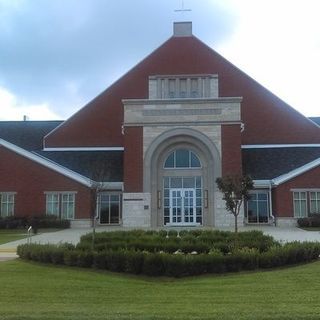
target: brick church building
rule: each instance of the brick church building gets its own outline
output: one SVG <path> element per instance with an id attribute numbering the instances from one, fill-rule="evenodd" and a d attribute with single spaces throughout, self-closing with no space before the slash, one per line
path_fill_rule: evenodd
<path id="1" fill-rule="evenodd" d="M 320 212 L 320 128 L 317 123 L 318 119 L 308 119 L 229 62 L 193 35 L 191 22 L 175 22 L 173 35 L 158 48 L 75 114 L 65 121 L 0 121 L 0 216 L 39 216 L 48 214 L 71 220 L 73 226 L 87 226 L 91 224 L 92 210 L 92 189 L 98 186 L 100 191 L 97 198 L 96 219 L 100 225 L 120 225 L 124 227 L 145 227 L 196 226 L 215 227 L 232 226 L 233 216 L 226 213 L 224 202 L 215 182 L 217 177 L 234 174 L 249 174 L 254 181 L 254 189 L 239 218 L 239 224 L 259 224 L 294 225 L 297 218 Z"/>

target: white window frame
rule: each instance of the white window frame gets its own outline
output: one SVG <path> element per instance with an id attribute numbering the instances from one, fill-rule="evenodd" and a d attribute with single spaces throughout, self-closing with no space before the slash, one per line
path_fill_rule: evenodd
<path id="1" fill-rule="evenodd" d="M 306 191 L 293 191 L 293 205 L 294 217 L 297 218 L 301 218 L 308 217 L 308 192 Z M 296 208 L 295 203 L 298 202 L 299 204 L 299 212 L 296 212 Z M 303 215 L 301 214 L 303 204 L 305 207 L 305 215 Z M 305 198 L 303 200 L 301 196 L 303 193 L 305 196 Z M 296 195 L 299 197 L 295 198 L 295 196 Z"/>
<path id="2" fill-rule="evenodd" d="M 202 164 L 200 159 L 196 152 L 193 151 L 189 149 L 183 148 L 178 148 L 168 154 L 164 161 L 163 165 L 163 169 L 168 170 L 176 170 L 195 169 L 200 169 L 202 168 Z M 184 167 L 177 167 L 176 164 L 176 155 L 177 151 L 181 151 L 179 150 L 184 150 L 188 151 L 188 166 Z M 166 167 L 165 165 L 167 160 L 173 153 L 173 167 Z M 192 166 L 192 154 L 197 158 L 200 164 L 200 166 Z"/>
<path id="3" fill-rule="evenodd" d="M 14 192 L 0 192 L 0 217 L 5 217 L 14 216 L 15 202 L 15 197 L 16 193 Z"/>
<path id="4" fill-rule="evenodd" d="M 109 191 L 103 191 L 98 194 L 97 199 L 96 213 L 96 217 L 101 225 L 120 225 L 122 222 L 122 193 Z M 100 213 L 102 200 L 101 202 L 101 196 L 108 196 L 108 201 L 104 201 L 108 203 L 108 207 L 109 217 L 108 216 L 109 223 L 101 223 L 101 218 Z M 118 212 L 119 219 L 118 223 L 111 223 L 111 207 L 112 203 L 111 196 L 118 196 L 118 200 L 119 214 Z"/>
<path id="5" fill-rule="evenodd" d="M 320 191 L 310 191 L 309 194 L 309 199 L 310 211 L 309 209 L 310 214 L 319 214 L 320 212 Z M 315 204 L 315 211 L 312 210 L 312 205 L 313 201 Z M 315 196 L 313 199 L 312 194 L 316 195 Z"/>
<path id="6" fill-rule="evenodd" d="M 46 198 L 46 215 L 55 215 L 57 218 L 69 220 L 73 220 L 75 216 L 75 198 L 76 192 L 74 191 L 51 191 L 49 192 L 45 192 Z M 55 210 L 50 211 L 48 210 L 49 206 L 50 203 L 52 209 L 53 209 L 52 205 L 55 205 Z M 49 201 L 51 197 L 56 197 L 56 199 Z"/>
<path id="7" fill-rule="evenodd" d="M 247 223 L 250 224 L 265 224 L 269 223 L 270 215 L 270 198 L 269 191 L 267 190 L 255 190 L 249 192 L 249 195 L 253 195 L 253 194 L 257 195 L 257 199 L 253 200 L 254 199 L 249 199 L 247 200 L 246 211 L 246 215 Z M 254 202 L 255 205 L 257 210 L 257 222 L 249 222 L 249 207 L 248 203 L 249 201 Z M 267 222 L 259 222 L 260 215 L 260 211 L 259 204 L 262 203 L 262 202 L 267 204 L 268 220 Z M 265 194 L 267 195 L 267 199 L 265 200 L 258 199 L 259 195 L 258 197 L 259 194 Z"/>

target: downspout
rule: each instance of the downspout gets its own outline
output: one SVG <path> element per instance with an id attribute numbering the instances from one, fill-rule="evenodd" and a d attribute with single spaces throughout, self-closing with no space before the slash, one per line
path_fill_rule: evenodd
<path id="1" fill-rule="evenodd" d="M 269 212 L 270 216 L 273 220 L 274 225 L 276 225 L 276 221 L 274 215 L 272 214 L 273 210 L 272 205 L 272 183 L 270 180 L 269 185 Z"/>

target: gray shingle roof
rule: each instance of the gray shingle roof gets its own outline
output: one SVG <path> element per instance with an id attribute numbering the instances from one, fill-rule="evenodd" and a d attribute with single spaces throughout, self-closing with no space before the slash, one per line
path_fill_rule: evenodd
<path id="1" fill-rule="evenodd" d="M 310 117 L 309 119 L 316 123 L 316 124 L 320 125 L 320 117 Z"/>
<path id="2" fill-rule="evenodd" d="M 286 147 L 282 148 L 267 148 L 245 149 L 242 150 L 242 160 L 244 173 L 250 175 L 252 179 L 261 180 L 269 180 L 289 172 L 306 164 L 320 157 L 320 147 Z"/>
<path id="3" fill-rule="evenodd" d="M 38 150 L 42 149 L 43 145 L 43 137 L 48 133 L 58 126 L 63 121 L 0 121 L 0 138 L 5 140 L 29 151 L 34 150 Z"/>
<path id="4" fill-rule="evenodd" d="M 38 151 L 34 153 L 39 155 L 75 172 L 78 173 L 95 181 L 112 182 L 123 182 L 123 151 Z"/>

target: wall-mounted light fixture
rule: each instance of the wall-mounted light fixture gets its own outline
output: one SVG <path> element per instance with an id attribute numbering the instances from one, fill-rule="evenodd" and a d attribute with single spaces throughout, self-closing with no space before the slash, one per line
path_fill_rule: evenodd
<path id="1" fill-rule="evenodd" d="M 157 204 L 159 205 L 157 205 L 159 210 L 160 208 L 161 210 L 161 191 L 158 190 L 157 195 Z"/>
<path id="2" fill-rule="evenodd" d="M 204 190 L 204 207 L 207 208 L 208 208 L 208 190 L 206 190 L 208 189 Z"/>

